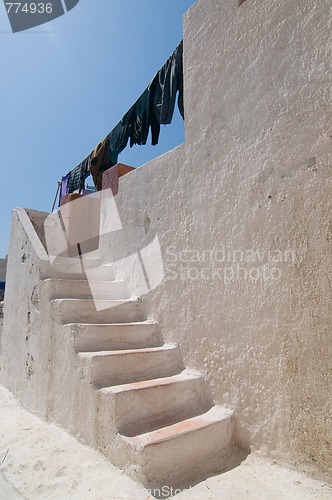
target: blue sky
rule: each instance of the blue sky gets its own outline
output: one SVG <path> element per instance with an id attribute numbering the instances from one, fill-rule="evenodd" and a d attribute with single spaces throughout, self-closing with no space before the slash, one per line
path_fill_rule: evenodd
<path id="1" fill-rule="evenodd" d="M 80 0 L 79 4 L 67 14 L 39 27 L 19 33 L 12 34 L 3 2 L 0 3 L 0 37 L 1 77 L 0 81 L 1 119 L 0 147 L 1 151 L 2 191 L 0 201 L 1 226 L 0 257 L 4 256 L 8 249 L 12 209 L 16 207 L 32 208 L 43 211 L 51 211 L 58 180 L 80 162 L 116 124 L 144 90 L 156 72 L 166 61 L 182 38 L 182 16 L 195 1 L 189 0 Z M 119 161 L 137 167 L 184 142 L 184 124 L 176 107 L 172 124 L 162 127 L 158 145 L 153 147 L 149 145 L 128 147 L 119 155 Z M 87 181 L 92 184 L 91 176 Z"/>

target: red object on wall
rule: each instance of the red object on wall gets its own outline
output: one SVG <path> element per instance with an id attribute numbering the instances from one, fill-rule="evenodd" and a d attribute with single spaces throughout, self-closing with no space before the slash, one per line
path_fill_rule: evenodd
<path id="1" fill-rule="evenodd" d="M 118 191 L 118 178 L 135 169 L 136 168 L 120 163 L 118 163 L 104 172 L 102 178 L 102 190 L 108 189 L 112 190 L 113 195 L 116 195 Z"/>

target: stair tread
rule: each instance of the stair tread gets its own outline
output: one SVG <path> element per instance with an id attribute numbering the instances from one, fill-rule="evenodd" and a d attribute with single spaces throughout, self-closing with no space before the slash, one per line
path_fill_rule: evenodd
<path id="1" fill-rule="evenodd" d="M 84 267 L 89 269 L 100 268 L 111 268 L 111 265 L 103 265 L 100 259 L 81 259 L 77 257 L 57 257 L 55 261 L 52 263 L 52 267 L 56 269 L 56 268 L 61 266 L 66 267 L 66 266 L 74 268 L 75 266 L 79 267 L 83 265 Z"/>
<path id="2" fill-rule="evenodd" d="M 94 284 L 99 283 L 97 284 L 118 283 L 122 284 L 126 282 L 123 280 L 94 280 L 88 279 L 90 280 L 84 279 L 77 279 L 57 277 L 53 277 L 49 278 L 45 278 L 41 281 L 48 282 L 71 282 L 76 284 L 81 283 L 89 283 Z"/>
<path id="3" fill-rule="evenodd" d="M 176 344 L 166 343 L 161 346 L 155 347 L 149 347 L 133 349 L 106 351 L 81 352 L 78 353 L 78 356 L 85 358 L 90 358 L 111 356 L 122 355 L 144 353 L 163 351 L 174 349 L 178 347 Z"/>
<path id="4" fill-rule="evenodd" d="M 107 387 L 100 389 L 99 388 L 99 392 L 106 394 L 115 394 L 123 392 L 127 392 L 135 390 L 143 390 L 149 388 L 156 388 L 162 386 L 171 385 L 175 383 L 187 380 L 194 380 L 200 378 L 202 378 L 202 374 L 197 371 L 187 369 L 178 374 L 166 377 L 145 380 L 141 381 Z"/>
<path id="5" fill-rule="evenodd" d="M 109 327 L 113 327 L 115 328 L 124 326 L 124 327 L 140 325 L 139 326 L 143 325 L 146 326 L 153 326 L 157 327 L 157 323 L 154 321 L 146 320 L 144 321 L 131 322 L 117 323 L 67 323 L 68 326 L 75 325 L 81 327 L 88 327 L 99 328 L 103 329 Z"/>
<path id="6" fill-rule="evenodd" d="M 114 299 L 103 299 L 83 298 L 62 298 L 52 299 L 51 302 L 81 302 L 79 301 L 93 303 L 97 302 L 100 303 L 114 302 L 119 303 L 129 302 L 136 303 L 140 300 L 136 297 L 132 297 L 134 298 Z"/>
<path id="7" fill-rule="evenodd" d="M 85 256 L 84 257 L 76 255 L 77 256 L 59 256 L 57 257 L 55 262 L 58 263 L 70 263 L 74 261 L 80 261 L 84 259 L 84 261 L 86 261 L 90 263 L 98 263 L 101 265 L 108 265 L 106 264 L 102 264 L 102 262 L 100 258 L 100 256 L 94 255 L 90 252 L 89 253 L 81 254 Z"/>
<path id="8" fill-rule="evenodd" d="M 169 441 L 174 438 L 182 436 L 191 432 L 206 428 L 216 423 L 229 418 L 233 415 L 232 411 L 220 406 L 214 406 L 205 413 L 156 430 L 130 437 L 122 436 L 127 442 L 137 447 L 142 448 L 155 445 L 159 443 Z"/>

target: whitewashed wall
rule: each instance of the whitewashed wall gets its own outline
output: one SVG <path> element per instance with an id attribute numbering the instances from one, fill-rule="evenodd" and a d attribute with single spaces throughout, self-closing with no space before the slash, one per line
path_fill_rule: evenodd
<path id="1" fill-rule="evenodd" d="M 238 0 L 199 0 L 187 14 L 184 21 L 186 143 L 122 178 L 116 201 L 126 235 L 104 235 L 101 248 L 104 260 L 111 261 L 147 244 L 156 231 L 161 246 L 166 274 L 163 283 L 143 297 L 146 309 L 159 323 L 166 339 L 180 343 L 188 366 L 205 370 L 213 389 L 216 401 L 235 409 L 239 418 L 239 437 L 243 445 L 324 470 L 331 461 L 331 411 L 330 384 L 332 351 L 331 346 L 331 246 L 332 234 L 331 211 L 331 187 L 332 147 L 330 67 L 331 55 L 330 2 L 326 0 L 268 0 L 247 0 L 238 8 Z M 135 290 L 136 266 L 123 270 Z M 110 212 L 105 207 L 101 217 L 105 232 L 109 229 Z"/>

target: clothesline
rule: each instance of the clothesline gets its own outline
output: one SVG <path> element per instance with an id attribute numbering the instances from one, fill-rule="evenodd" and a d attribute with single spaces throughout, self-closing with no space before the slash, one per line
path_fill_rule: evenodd
<path id="1" fill-rule="evenodd" d="M 130 148 L 135 144 L 142 145 L 146 144 L 149 132 L 151 128 L 151 144 L 155 146 L 158 142 L 161 124 L 171 124 L 178 92 L 178 107 L 181 115 L 184 119 L 183 94 L 183 43 L 182 39 L 178 46 L 162 67 L 156 74 L 148 86 L 138 99 L 113 129 L 82 162 L 64 176 L 61 181 L 59 200 L 65 195 L 76 191 L 81 192 L 84 188 L 85 179 L 91 174 L 97 190 L 101 189 L 103 172 L 117 163 L 119 154 L 124 150 L 130 138 Z"/>

